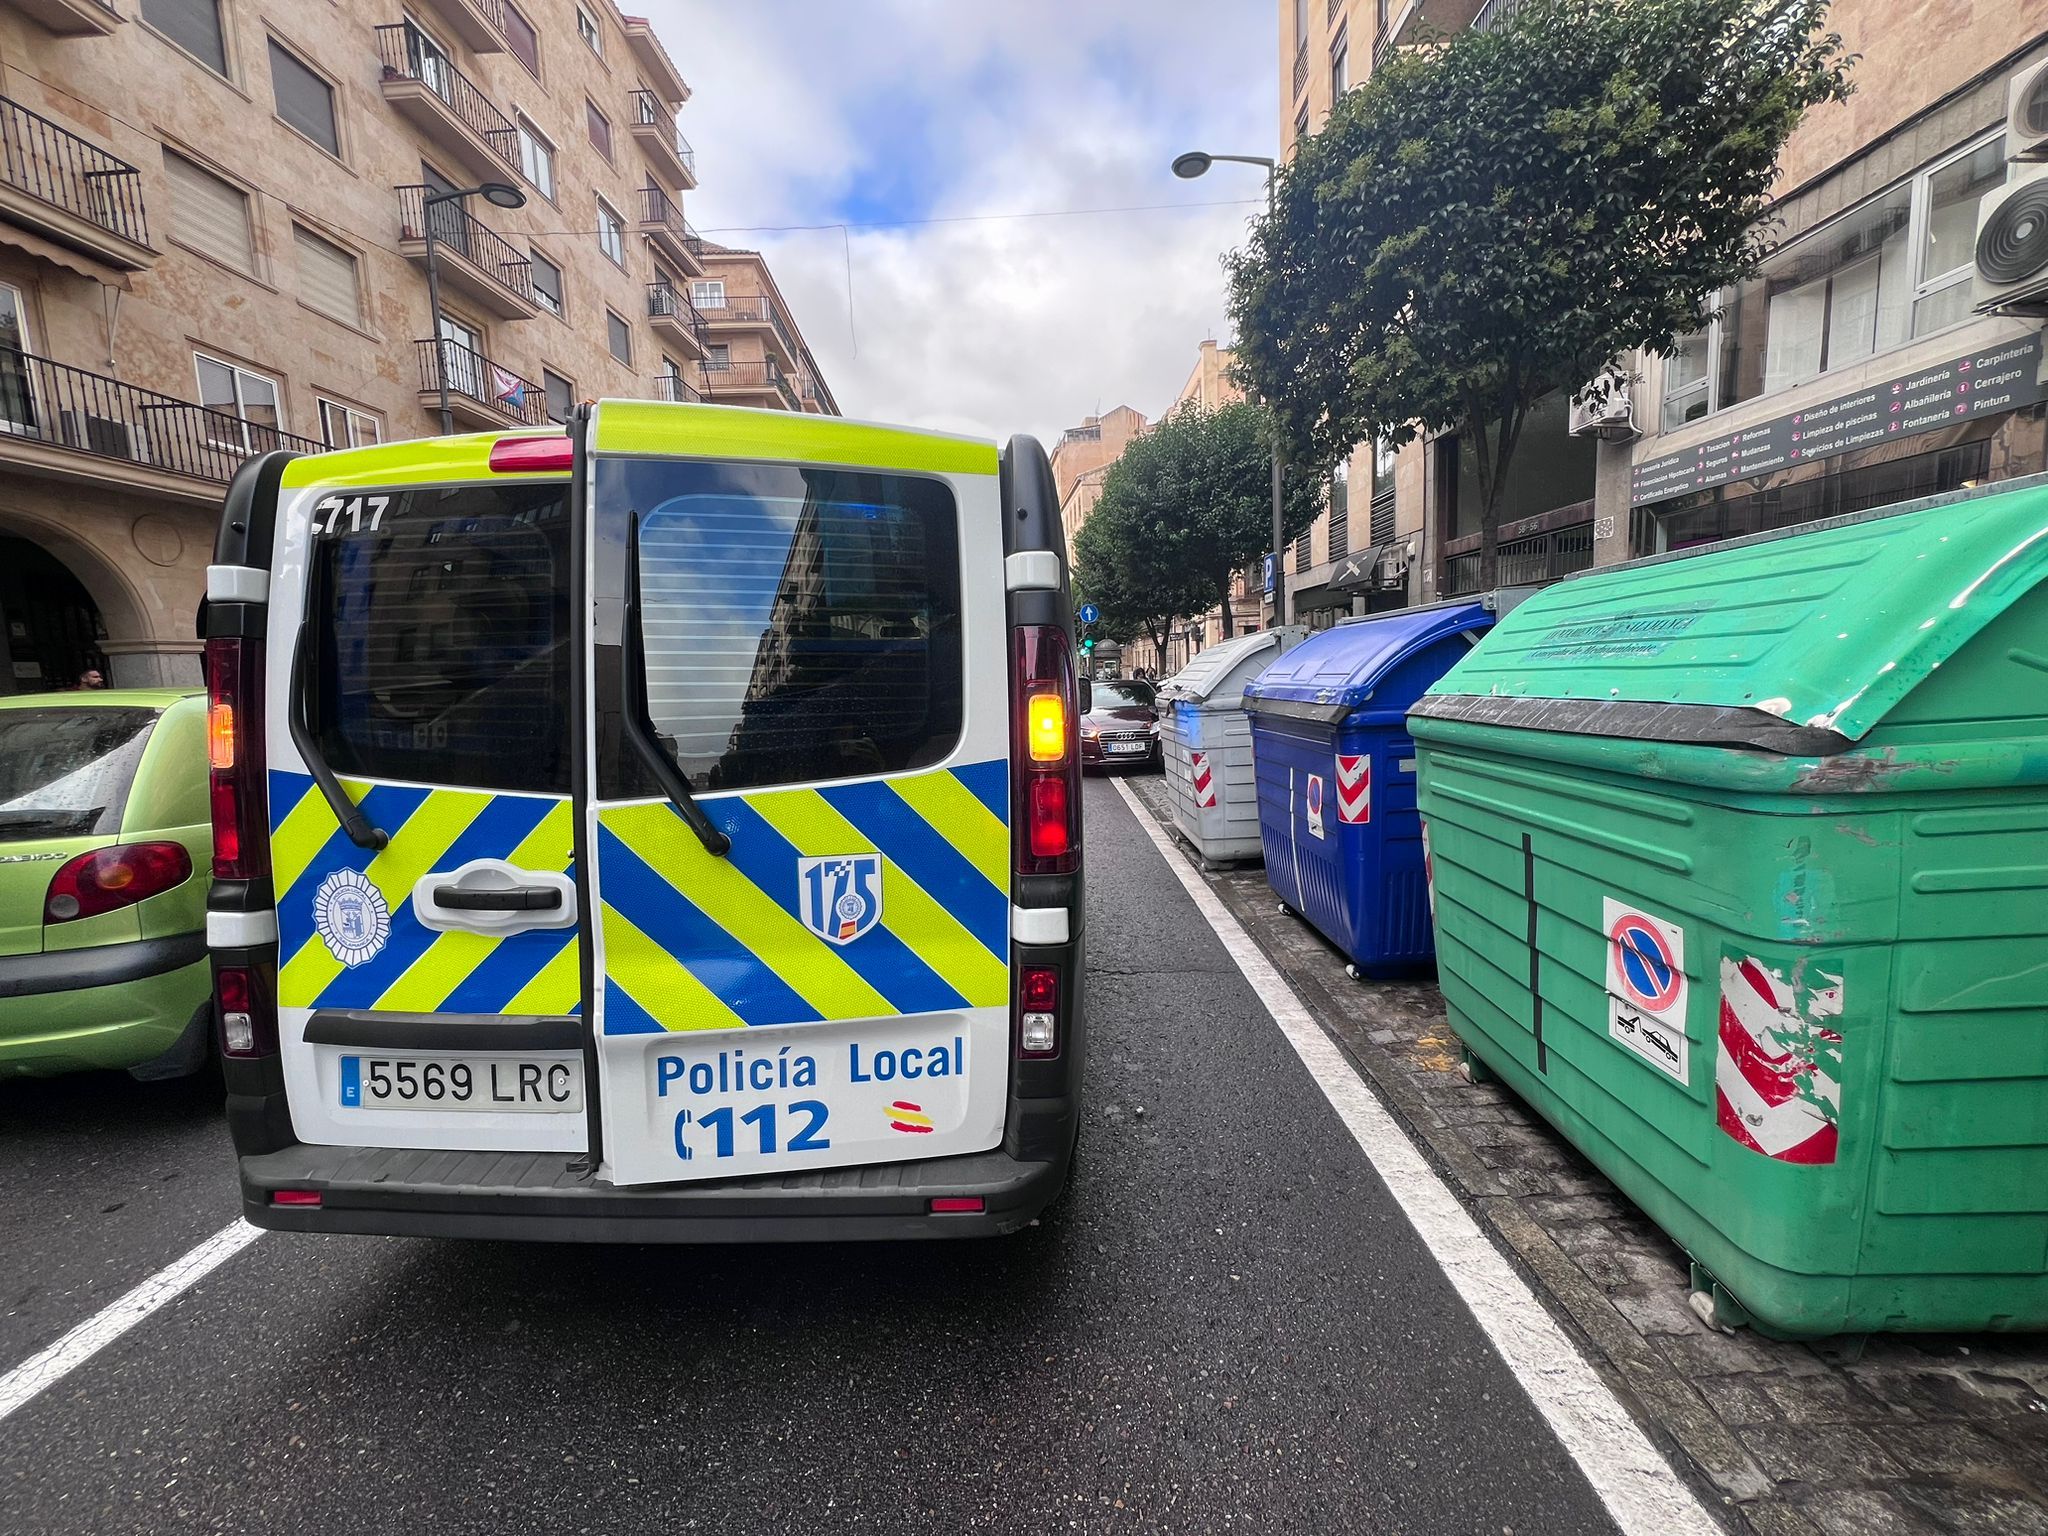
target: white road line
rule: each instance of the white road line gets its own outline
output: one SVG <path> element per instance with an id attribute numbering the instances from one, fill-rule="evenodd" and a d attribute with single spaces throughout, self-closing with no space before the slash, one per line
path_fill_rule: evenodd
<path id="1" fill-rule="evenodd" d="M 27 1403 L 264 1234 L 240 1219 L 211 1237 L 0 1378 L 0 1422 L 5 1420 Z"/>
<path id="2" fill-rule="evenodd" d="M 1721 1529 L 1650 1442 L 1634 1420 L 1319 1025 L 1278 971 L 1120 778 L 1115 786 L 1402 1209 L 1410 1223 L 1626 1536 L 1720 1536 Z"/>

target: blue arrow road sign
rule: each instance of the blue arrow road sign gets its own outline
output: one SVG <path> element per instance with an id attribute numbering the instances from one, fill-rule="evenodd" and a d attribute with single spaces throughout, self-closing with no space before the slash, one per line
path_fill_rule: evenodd
<path id="1" fill-rule="evenodd" d="M 1095 604 L 1090 602 L 1083 604 L 1079 611 L 1079 617 L 1083 623 L 1091 625 L 1097 623 L 1100 619 L 1100 608 Z"/>

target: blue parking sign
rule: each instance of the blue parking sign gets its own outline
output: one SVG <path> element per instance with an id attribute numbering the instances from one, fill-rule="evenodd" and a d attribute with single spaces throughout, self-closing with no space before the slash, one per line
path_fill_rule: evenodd
<path id="1" fill-rule="evenodd" d="M 1269 552 L 1263 558 L 1263 589 L 1266 594 L 1271 594 L 1275 587 L 1275 556 Z"/>

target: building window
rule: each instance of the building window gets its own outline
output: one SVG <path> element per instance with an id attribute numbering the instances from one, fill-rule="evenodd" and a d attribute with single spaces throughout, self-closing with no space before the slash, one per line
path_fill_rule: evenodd
<path id="1" fill-rule="evenodd" d="M 602 34 L 598 23 L 588 10 L 579 4 L 576 11 L 578 32 L 592 52 L 601 58 L 603 54 Z"/>
<path id="2" fill-rule="evenodd" d="M 601 250 L 616 264 L 623 267 L 625 263 L 624 242 L 624 227 L 621 215 L 600 197 L 596 200 L 599 223 L 598 237 Z"/>
<path id="3" fill-rule="evenodd" d="M 567 423 L 575 405 L 574 386 L 572 382 L 551 370 L 543 368 L 542 378 L 547 414 L 553 421 Z"/>
<path id="4" fill-rule="evenodd" d="M 708 347 L 703 366 L 709 371 L 728 371 L 731 366 L 729 344 L 715 344 Z"/>
<path id="5" fill-rule="evenodd" d="M 375 415 L 326 398 L 319 398 L 319 409 L 322 440 L 331 450 L 375 445 L 382 441 L 380 421 Z"/>
<path id="6" fill-rule="evenodd" d="M 1294 125 L 1294 138 L 1297 143 L 1304 140 L 1309 136 L 1310 128 L 1310 115 L 1308 106 L 1305 102 L 1297 114 Z"/>
<path id="7" fill-rule="evenodd" d="M 609 160 L 612 154 L 612 128 L 609 120 L 594 103 L 586 99 L 587 129 L 590 143 Z"/>
<path id="8" fill-rule="evenodd" d="M 1309 0 L 1293 0 L 1293 20 L 1294 26 L 1293 39 L 1297 49 L 1305 47 L 1309 33 Z"/>
<path id="9" fill-rule="evenodd" d="M 164 160 L 172 190 L 171 225 L 173 236 L 190 248 L 244 273 L 253 273 L 255 264 L 249 200 L 244 191 L 176 152 L 166 150 Z"/>
<path id="10" fill-rule="evenodd" d="M 1348 56 L 1348 27 L 1341 27 L 1332 45 L 1330 66 L 1332 105 L 1333 111 L 1336 103 L 1350 88 Z"/>
<path id="11" fill-rule="evenodd" d="M 537 250 L 529 249 L 529 258 L 531 283 L 536 296 L 542 306 L 558 317 L 565 313 L 562 270 Z"/>
<path id="12" fill-rule="evenodd" d="M 202 64 L 224 78 L 228 77 L 226 43 L 218 0 L 141 0 L 140 14 L 148 24 Z"/>
<path id="13" fill-rule="evenodd" d="M 1335 561 L 1348 553 L 1348 488 L 1349 460 L 1339 460 L 1332 473 L 1329 494 L 1328 539 L 1328 558 Z"/>
<path id="14" fill-rule="evenodd" d="M 330 84 L 273 39 L 268 47 L 275 106 L 278 117 L 336 157 L 341 155 L 333 90 Z"/>
<path id="15" fill-rule="evenodd" d="M 555 195 L 554 152 L 552 144 L 524 117 L 516 119 L 516 132 L 523 175 L 542 195 L 552 201 Z"/>
<path id="16" fill-rule="evenodd" d="M 1720 314 L 1702 333 L 1685 339 L 1665 365 L 1661 422 L 1666 429 L 1855 364 L 1969 318 L 1978 205 L 2006 180 L 2003 136 L 1997 135 L 1964 148 L 1780 249 L 1757 278 L 1719 297 Z"/>
<path id="17" fill-rule="evenodd" d="M 335 319 L 360 327 L 362 321 L 358 264 L 355 255 L 295 223 L 293 231 L 301 298 L 312 308 Z"/>
<path id="18" fill-rule="evenodd" d="M 274 379 L 198 352 L 194 355 L 200 405 L 218 414 L 208 419 L 206 429 L 210 441 L 242 452 L 255 452 L 274 445 L 282 423 L 279 386 Z M 221 418 L 235 418 L 232 423 Z"/>
<path id="19" fill-rule="evenodd" d="M 502 6 L 502 27 L 510 50 L 536 79 L 540 76 L 539 53 L 539 35 L 533 24 L 509 1 Z"/>
<path id="20" fill-rule="evenodd" d="M 607 310 L 608 346 L 612 356 L 621 363 L 630 365 L 632 361 L 632 350 L 631 331 L 629 324 L 615 312 Z"/>
<path id="21" fill-rule="evenodd" d="M 1297 573 L 1305 572 L 1310 568 L 1312 561 L 1312 528 L 1303 530 L 1293 544 L 1293 570 Z"/>
<path id="22" fill-rule="evenodd" d="M 699 309 L 713 308 L 720 309 L 726 307 L 725 283 L 722 279 L 693 280 L 691 286 L 692 303 Z"/>

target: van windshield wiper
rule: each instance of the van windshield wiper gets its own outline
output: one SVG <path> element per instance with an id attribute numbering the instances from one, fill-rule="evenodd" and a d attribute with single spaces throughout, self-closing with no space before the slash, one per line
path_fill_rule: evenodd
<path id="1" fill-rule="evenodd" d="M 656 738 L 647 698 L 639 564 L 639 519 L 636 513 L 630 517 L 624 558 L 626 570 L 624 627 L 621 639 L 622 677 L 621 709 L 624 731 L 673 806 L 704 847 L 715 858 L 729 855 L 732 841 L 706 815 L 681 768 Z"/>
<path id="2" fill-rule="evenodd" d="M 323 585 L 318 578 L 318 563 L 313 577 L 309 578 L 305 609 L 296 639 L 290 676 L 286 714 L 289 735 L 306 768 L 340 826 L 355 846 L 377 852 L 388 846 L 388 835 L 377 827 L 347 794 L 325 759 L 309 721 L 308 703 L 311 692 L 311 669 L 314 664 L 312 634 L 313 616 L 318 612 Z"/>

